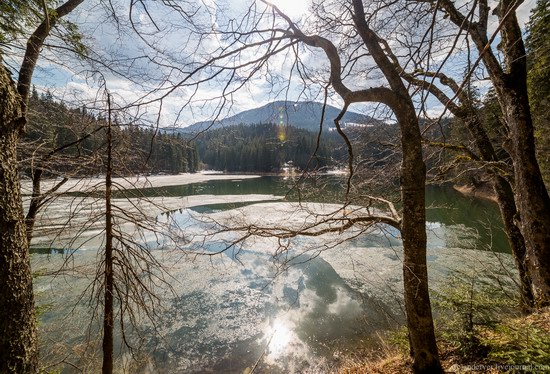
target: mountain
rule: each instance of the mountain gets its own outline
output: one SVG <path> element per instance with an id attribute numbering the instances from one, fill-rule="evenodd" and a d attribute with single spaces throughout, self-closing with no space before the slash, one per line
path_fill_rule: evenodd
<path id="1" fill-rule="evenodd" d="M 235 115 L 215 122 L 210 129 L 214 129 L 242 124 L 249 125 L 262 123 L 266 124 L 269 123 L 289 125 L 313 131 L 317 131 L 320 123 L 323 104 L 311 101 L 303 102 L 275 101 L 258 108 L 244 111 Z M 365 124 L 370 123 L 374 124 L 380 122 L 366 115 L 348 111 L 343 118 L 340 124 Z M 334 120 L 341 110 L 328 104 L 325 111 L 325 117 L 323 123 L 323 127 L 327 129 L 334 126 Z M 211 125 L 211 121 L 201 121 L 180 130 L 183 132 L 195 133 L 205 129 Z"/>

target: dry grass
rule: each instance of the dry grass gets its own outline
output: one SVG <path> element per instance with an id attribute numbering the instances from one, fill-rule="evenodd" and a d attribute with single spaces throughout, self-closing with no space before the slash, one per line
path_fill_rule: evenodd
<path id="1" fill-rule="evenodd" d="M 382 355 L 368 357 L 369 355 L 346 358 L 344 365 L 343 363 L 335 373 L 340 374 L 408 374 L 412 373 L 412 360 L 407 354 L 397 347 L 385 349 Z M 473 371 L 469 369 L 476 365 L 480 368 L 483 363 L 472 363 L 464 364 L 459 356 L 454 353 L 451 346 L 443 342 L 439 344 L 441 358 L 441 363 L 446 373 L 463 373 L 461 372 L 476 373 L 481 372 L 489 374 L 501 373 L 499 371 L 488 366 L 483 366 L 484 371 Z"/>
<path id="2" fill-rule="evenodd" d="M 381 347 L 379 351 L 357 353 L 344 358 L 338 369 L 333 373 L 344 374 L 379 374 L 412 373 L 412 362 L 406 351 L 402 346 L 390 343 L 388 338 L 381 338 Z M 492 374 L 501 373 L 496 364 L 485 357 L 480 357 L 474 360 L 463 357 L 455 349 L 450 342 L 440 341 L 438 343 L 442 365 L 446 373 L 483 373 Z M 550 307 L 546 310 L 526 316 L 503 322 L 503 324 L 510 326 L 531 326 L 550 334 Z M 496 330 L 481 331 L 482 338 L 497 342 L 507 339 L 507 336 L 499 336 Z"/>
<path id="3" fill-rule="evenodd" d="M 412 373 L 411 366 L 412 363 L 410 359 L 401 353 L 395 353 L 393 356 L 383 357 L 376 359 L 361 362 L 361 358 L 354 362 L 345 363 L 336 373 L 343 374 L 358 374 L 369 373 L 384 374 L 407 373 Z"/>
<path id="4" fill-rule="evenodd" d="M 380 344 L 378 350 L 361 351 L 347 356 L 343 358 L 339 367 L 335 372 L 339 374 L 357 374 L 370 373 L 379 374 L 412 373 L 411 365 L 412 361 L 407 353 L 406 346 L 406 334 L 404 330 L 400 330 L 389 335 L 378 335 Z"/>
<path id="5" fill-rule="evenodd" d="M 535 326 L 545 331 L 550 335 L 550 306 L 542 311 L 534 313 L 522 319 L 526 324 L 530 325 Z"/>

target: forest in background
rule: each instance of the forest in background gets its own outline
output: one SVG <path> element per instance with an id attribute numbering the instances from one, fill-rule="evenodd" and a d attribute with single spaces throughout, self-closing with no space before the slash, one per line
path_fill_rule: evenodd
<path id="1" fill-rule="evenodd" d="M 272 124 L 240 125 L 208 131 L 197 138 L 197 145 L 201 159 L 206 168 L 230 172 L 280 172 L 287 162 L 300 170 L 310 170 L 329 167 L 334 168 L 341 164 L 345 158 L 345 152 L 341 138 L 336 134 L 329 134 L 322 136 L 317 152 L 317 134 L 309 131 L 291 126 L 284 126 Z"/>
<path id="2" fill-rule="evenodd" d="M 72 108 L 61 101 L 56 101 L 50 92 L 41 94 L 34 89 L 29 101 L 29 112 L 25 135 L 19 146 L 22 174 L 31 178 L 33 168 L 39 167 L 44 170 L 45 177 L 74 177 L 95 176 L 105 173 L 105 161 L 106 141 L 105 137 L 106 119 L 93 114 L 85 108 Z M 193 173 L 199 170 L 199 157 L 196 147 L 190 139 L 179 133 L 169 134 L 134 124 L 123 124 L 115 123 L 113 130 L 113 137 L 116 151 L 114 169 L 115 175 L 126 176 L 138 174 L 153 174 L 164 173 L 175 174 L 188 172 Z"/>
<path id="3" fill-rule="evenodd" d="M 115 126 L 115 135 L 117 155 L 116 174 L 125 176 L 142 173 L 151 174 L 165 173 L 172 174 L 210 170 L 230 172 L 263 173 L 281 172 L 286 165 L 301 170 L 332 169 L 345 167 L 347 154 L 344 141 L 336 131 L 323 131 L 318 143 L 318 133 L 294 126 L 269 123 L 259 123 L 228 126 L 207 131 L 195 137 L 182 131 L 170 131 L 149 128 L 136 124 Z M 95 116 L 84 108 L 73 108 L 56 99 L 48 92 L 40 94 L 34 88 L 29 104 L 29 118 L 24 139 L 20 146 L 20 158 L 23 175 L 30 176 L 32 165 L 47 157 L 46 176 L 90 176 L 103 173 L 102 150 L 105 146 L 104 133 L 105 119 Z M 473 141 L 459 118 L 442 118 L 436 130 L 428 133 L 427 153 L 446 150 L 444 157 L 427 157 L 427 164 L 433 178 L 452 179 L 457 183 L 477 185 L 485 178 L 482 171 L 474 170 L 464 173 L 471 160 L 460 151 L 472 146 Z M 380 167 L 389 163 L 388 157 L 395 158 L 399 131 L 396 124 L 380 122 L 366 127 L 351 127 L 344 129 L 357 151 L 356 156 L 372 167 Z M 483 95 L 472 89 L 476 110 L 492 143 L 498 146 L 505 143 L 507 129 L 501 119 L 499 106 L 493 90 Z M 536 130 L 537 155 L 546 183 L 550 182 L 550 136 L 545 129 L 549 110 L 548 99 L 541 99 L 540 93 L 534 100 L 533 108 Z M 500 159 L 511 162 L 505 147 L 500 146 L 496 150 Z M 539 84 L 530 83 L 530 89 L 550 90 L 538 80 Z M 534 74 L 549 74 L 531 69 L 530 82 L 535 82 Z M 437 175 L 442 169 L 447 175 Z"/>

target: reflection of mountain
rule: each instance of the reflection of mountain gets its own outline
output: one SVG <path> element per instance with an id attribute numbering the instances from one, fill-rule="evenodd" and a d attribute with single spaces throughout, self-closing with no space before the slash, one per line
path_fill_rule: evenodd
<path id="1" fill-rule="evenodd" d="M 249 125 L 263 123 L 269 123 L 289 125 L 310 130 L 318 130 L 321 117 L 323 104 L 315 102 L 300 102 L 276 101 L 255 109 L 248 110 L 215 122 L 212 126 L 212 129 L 231 126 L 241 124 Z M 365 124 L 369 123 L 377 123 L 377 121 L 368 116 L 354 112 L 347 112 L 341 123 Z M 323 122 L 323 127 L 328 128 L 334 126 L 333 120 L 339 115 L 341 109 L 327 105 Z M 210 121 L 202 121 L 181 130 L 187 132 L 195 132 L 203 130 L 212 124 Z"/>

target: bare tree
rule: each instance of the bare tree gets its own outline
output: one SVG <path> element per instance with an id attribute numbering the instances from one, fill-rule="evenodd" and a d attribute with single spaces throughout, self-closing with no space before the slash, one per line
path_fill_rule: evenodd
<path id="1" fill-rule="evenodd" d="M 487 1 L 480 1 L 462 10 L 454 1 L 423 1 L 431 4 L 437 12 L 441 12 L 441 17 L 467 35 L 479 56 L 475 62 L 482 62 L 493 85 L 501 108 L 503 120 L 509 132 L 505 146 L 513 162 L 515 203 L 518 213 L 514 218 L 514 222 L 520 229 L 525 241 L 526 252 L 525 259 L 531 284 L 535 307 L 542 307 L 550 303 L 550 248 L 549 244 L 550 226 L 550 199 L 544 184 L 538 163 L 536 159 L 532 120 L 527 91 L 527 66 L 524 42 L 516 12 L 523 1 L 500 1 L 492 13 L 498 17 L 498 29 L 494 32 L 490 32 L 488 24 L 490 9 Z M 496 51 L 491 45 L 498 34 L 502 38 Z"/>
<path id="2" fill-rule="evenodd" d="M 0 227 L 2 237 L 0 251 L 3 257 L 0 283 L 2 290 L 2 312 L 0 316 L 2 333 L 0 352 L 0 370 L 6 372 L 37 372 L 38 354 L 36 343 L 36 327 L 34 311 L 34 300 L 28 250 L 28 242 L 24 233 L 25 228 L 18 172 L 16 146 L 21 133 L 24 129 L 27 104 L 32 74 L 44 41 L 59 18 L 65 16 L 84 0 L 70 0 L 58 8 L 54 17 L 45 6 L 42 21 L 27 43 L 27 53 L 22 64 L 16 89 L 3 60 L 1 65 L 2 95 L 1 107 L 2 117 L 1 145 L 2 169 L 0 176 L 0 181 L 2 200 L 0 207 L 1 222 Z M 26 5 L 15 3 L 15 12 Z M 0 49 L 0 59 L 4 52 Z"/>
<path id="3" fill-rule="evenodd" d="M 353 182 L 358 179 L 356 154 L 348 136 L 341 128 L 340 120 L 351 104 L 367 102 L 381 103 L 390 108 L 400 127 L 402 160 L 400 168 L 402 213 L 398 214 L 390 209 L 391 214 L 384 216 L 369 214 L 356 218 L 334 216 L 325 222 L 335 224 L 329 229 L 304 228 L 301 232 L 283 230 L 279 233 L 259 227 L 252 226 L 247 229 L 254 235 L 271 234 L 282 239 L 297 235 L 318 235 L 335 230 L 345 230 L 357 225 L 369 225 L 382 222 L 398 227 L 402 233 L 405 257 L 403 269 L 405 280 L 405 297 L 412 352 L 415 359 L 414 369 L 418 372 L 442 371 L 439 362 L 429 299 L 426 263 L 425 205 L 424 192 L 426 171 L 422 153 L 422 139 L 418 114 L 413 95 L 404 82 L 407 78 L 403 73 L 406 63 L 403 58 L 397 58 L 388 33 L 396 29 L 388 14 L 399 13 L 404 17 L 416 11 L 429 16 L 428 6 L 392 3 L 369 4 L 366 8 L 362 1 L 353 0 L 344 4 L 332 4 L 327 1 L 316 4 L 317 28 L 309 29 L 274 7 L 266 9 L 262 3 L 254 3 L 243 20 L 229 20 L 225 29 L 199 34 L 199 41 L 211 41 L 212 35 L 223 41 L 204 61 L 195 61 L 172 69 L 178 79 L 163 81 L 156 90 L 149 92 L 137 106 L 160 102 L 177 89 L 194 89 L 222 77 L 225 85 L 217 107 L 215 117 L 233 100 L 233 95 L 259 74 L 271 77 L 270 62 L 277 56 L 283 54 L 294 60 L 293 71 L 305 82 L 321 82 L 339 96 L 343 104 L 343 111 L 335 121 L 335 125 L 348 147 L 350 177 L 346 189 L 346 206 L 360 200 L 351 194 Z M 321 52 L 328 61 L 328 71 L 318 71 L 314 68 L 309 69 L 300 54 L 305 50 Z M 107 276 L 110 272 L 106 262 L 105 273 L 105 297 L 113 293 L 113 281 Z M 152 42 L 147 43 L 148 34 L 140 33 L 143 40 L 157 53 L 155 57 L 164 56 Z M 169 3 L 184 19 L 194 15 L 179 7 Z M 374 77 L 380 80 L 370 86 L 367 79 Z M 105 302 L 105 318 L 109 317 L 108 306 L 111 302 Z M 147 13 L 154 26 L 159 29 L 152 15 Z M 106 321 L 106 326 L 112 328 L 112 321 Z M 106 346 L 111 346 L 106 335 Z M 178 61 L 174 58 L 173 65 L 177 66 Z M 138 31 L 139 25 L 131 24 Z M 132 2 L 132 8 L 139 6 Z"/>
<path id="4" fill-rule="evenodd" d="M 56 118 L 51 118 L 46 108 L 38 108 L 38 111 L 29 108 L 26 136 L 21 139 L 18 146 L 20 169 L 30 177 L 32 184 L 31 196 L 25 217 L 27 241 L 31 244 L 36 218 L 42 208 L 56 198 L 56 193 L 70 178 L 85 175 L 91 171 L 97 163 L 101 161 L 99 150 L 89 149 L 82 149 L 87 140 L 94 139 L 100 131 L 104 129 L 104 124 L 93 117 L 82 115 L 78 112 L 71 112 L 67 110 Z M 46 191 L 42 191 L 42 180 L 44 176 L 52 176 L 59 177 L 55 184 L 49 187 Z M 69 139 L 58 141 L 64 132 L 72 135 Z M 40 125 L 34 123 L 40 118 Z M 30 132 L 33 137 L 28 137 Z M 56 109 L 60 110 L 60 104 Z"/>
<path id="5" fill-rule="evenodd" d="M 384 11 L 394 4 L 380 4 L 366 10 L 362 1 L 356 0 L 341 4 L 322 2 L 317 6 L 318 33 L 303 31 L 301 27 L 282 11 L 266 2 L 253 3 L 242 21 L 230 20 L 226 28 L 213 33 L 224 41 L 205 62 L 195 62 L 191 71 L 171 91 L 188 87 L 195 87 L 215 79 L 226 79 L 219 109 L 231 102 L 232 95 L 258 74 L 269 74 L 270 60 L 280 53 L 293 59 L 293 68 L 305 81 L 309 77 L 329 85 L 344 103 L 342 112 L 334 121 L 335 125 L 348 147 L 349 180 L 347 185 L 346 204 L 350 204 L 353 198 L 350 192 L 355 174 L 354 150 L 348 137 L 339 122 L 351 104 L 358 103 L 380 103 L 390 108 L 398 123 L 400 130 L 402 158 L 400 172 L 400 185 L 402 212 L 390 220 L 401 231 L 404 249 L 403 271 L 404 275 L 405 303 L 415 372 L 441 372 L 435 336 L 429 296 L 426 257 L 425 179 L 426 171 L 422 151 L 422 139 L 418 117 L 413 99 L 400 74 L 402 69 L 394 65 L 388 47 L 383 38 L 374 28 L 384 23 Z M 306 63 L 302 62 L 298 51 L 306 49 L 315 53 L 321 52 L 329 63 L 327 76 L 314 76 L 314 68 L 308 70 Z M 380 217 L 367 217 L 355 219 L 339 218 L 338 230 L 345 230 L 357 224 L 380 221 Z M 368 88 L 368 82 L 360 73 L 361 69 L 378 74 L 378 78 L 384 82 Z M 290 232 L 277 234 L 283 237 L 290 235 L 320 235 L 324 230 L 310 232 L 306 229 L 298 233 Z M 408 9 L 406 5 L 399 4 L 404 13 L 415 11 L 414 7 Z M 252 232 L 262 232 L 261 228 L 250 227 Z M 352 87 L 349 79 L 355 79 Z"/>
<path id="6" fill-rule="evenodd" d="M 179 248 L 170 234 L 171 221 L 160 222 L 153 212 L 170 210 L 161 201 L 147 198 L 138 192 L 128 192 L 148 185 L 144 177 L 135 182 L 135 176 L 125 179 L 126 173 L 121 171 L 126 151 L 117 147 L 124 142 L 125 133 L 116 129 L 117 124 L 112 121 L 114 111 L 119 113 L 124 110 L 111 108 L 111 96 L 107 95 L 106 126 L 100 126 L 107 147 L 105 157 L 101 158 L 105 165 L 96 165 L 106 172 L 104 180 L 92 178 L 88 187 L 86 178 L 64 184 L 43 207 L 45 215 L 37 215 L 35 223 L 36 229 L 40 234 L 47 226 L 52 226 L 48 231 L 53 241 L 51 245 L 64 248 L 62 267 L 47 273 L 59 276 L 86 271 L 91 280 L 81 295 L 74 302 L 89 309 L 85 320 L 88 325 L 88 342 L 82 342 L 85 353 L 81 356 L 69 354 L 57 355 L 48 348 L 44 349 L 50 356 L 44 363 L 51 367 L 66 365 L 111 373 L 121 366 L 115 343 L 119 338 L 122 342 L 121 352 L 129 352 L 134 359 L 140 351 L 143 338 L 139 335 L 144 323 L 148 321 L 154 330 L 162 302 L 157 292 L 172 291 L 166 279 L 167 273 L 147 241 L 170 244 L 172 249 Z M 98 257 L 89 263 L 81 263 L 74 254 L 81 246 L 92 242 L 97 243 Z M 55 222 L 48 222 L 48 205 L 57 200 L 67 212 Z M 91 336 L 98 333 L 102 335 L 100 348 Z M 126 194 L 129 198 L 114 198 L 115 193 Z M 62 195 L 68 192 L 78 192 L 80 196 Z M 99 363 L 97 357 L 99 353 L 103 354 Z M 64 233 L 70 237 L 60 237 Z M 178 237 L 179 244 L 184 242 Z M 115 159 L 118 167 L 114 167 Z M 82 304 L 87 299 L 87 305 Z"/>
<path id="7" fill-rule="evenodd" d="M 46 38 L 61 18 L 76 8 L 84 0 L 70 0 L 55 9 L 49 10 L 43 1 L 44 19 L 28 39 L 17 85 L 17 93 L 8 71 L 2 65 L 2 95 L 6 97 L 2 102 L 2 139 L 2 143 L 7 149 L 1 153 L 6 162 L 2 161 L 2 194 L 3 198 L 1 215 L 2 219 L 2 252 L 7 260 L 2 275 L 4 313 L 7 313 L 2 324 L 2 346 L 1 367 L 3 372 L 37 372 L 38 358 L 33 292 L 28 250 L 38 212 L 53 199 L 67 181 L 67 176 L 45 192 L 41 191 L 42 178 L 50 163 L 60 162 L 52 158 L 66 149 L 79 144 L 106 126 L 98 126 L 74 141 L 63 145 L 35 158 L 32 173 L 32 196 L 26 219 L 26 236 L 21 238 L 21 225 L 24 221 L 21 203 L 21 193 L 17 167 L 16 146 L 25 126 L 32 76 Z M 154 222 L 140 226 L 139 222 L 145 215 L 137 208 L 140 219 L 111 203 L 113 163 L 113 145 L 111 120 L 109 116 L 107 136 L 108 155 L 106 166 L 106 208 L 105 212 L 107 245 L 105 251 L 105 261 L 99 263 L 96 277 L 92 287 L 92 294 L 100 301 L 100 295 L 104 295 L 104 372 L 113 372 L 113 339 L 116 308 L 120 308 L 118 313 L 124 342 L 128 345 L 123 327 L 125 322 L 135 323 L 138 313 L 135 308 L 140 308 L 153 321 L 154 307 L 146 307 L 158 302 L 152 288 L 162 282 L 162 273 L 154 259 L 137 241 L 120 229 L 116 219 L 125 222 L 131 221 L 143 230 L 152 230 L 155 226 Z M 95 219 L 91 217 L 85 226 L 92 225 Z"/>
<path id="8" fill-rule="evenodd" d="M 401 73 L 403 78 L 412 85 L 427 91 L 438 99 L 455 118 L 461 120 L 473 140 L 474 148 L 461 144 L 457 145 L 450 143 L 446 140 L 442 143 L 431 143 L 436 146 L 464 155 L 466 162 L 473 163 L 476 170 L 488 170 L 498 202 L 506 233 L 519 271 L 522 306 L 525 310 L 530 310 L 534 305 L 533 292 L 531 288 L 531 281 L 527 267 L 525 241 L 521 232 L 515 221 L 517 211 L 513 188 L 512 168 L 508 164 L 508 160 L 499 155 L 482 123 L 479 111 L 473 103 L 474 99 L 465 84 L 460 85 L 451 77 L 440 71 L 425 71 L 420 67 L 425 64 L 421 61 L 416 61 L 416 70 L 410 73 L 405 71 Z M 446 89 L 454 95 L 455 101 L 447 94 Z M 458 123 L 452 126 L 461 126 Z M 395 56 L 394 61 L 399 62 Z M 496 144 L 500 148 L 502 145 Z"/>
<path id="9" fill-rule="evenodd" d="M 111 109 L 111 101 L 109 93 L 107 93 L 108 116 L 107 139 L 107 154 L 105 184 L 105 232 L 106 236 L 105 241 L 104 296 L 103 335 L 103 360 L 102 373 L 109 374 L 113 372 L 113 339 L 114 317 L 114 308 L 113 304 L 114 298 L 113 249 L 113 215 L 111 201 L 112 197 L 113 149 Z"/>
<path id="10" fill-rule="evenodd" d="M 0 249 L 3 259 L 1 263 L 1 281 L 2 291 L 0 295 L 2 305 L 1 346 L 0 360 L 3 372 L 23 372 L 32 373 L 37 371 L 38 355 L 36 344 L 36 328 L 34 316 L 34 301 L 27 240 L 25 234 L 24 220 L 18 174 L 16 150 L 18 134 L 24 123 L 20 106 L 20 99 L 13 82 L 8 71 L 2 66 L 1 73 L 1 118 L 2 122 L 0 143 L 2 147 L 0 153 L 2 160 L 0 189 L 1 199 L 0 229 L 2 230 Z"/>

